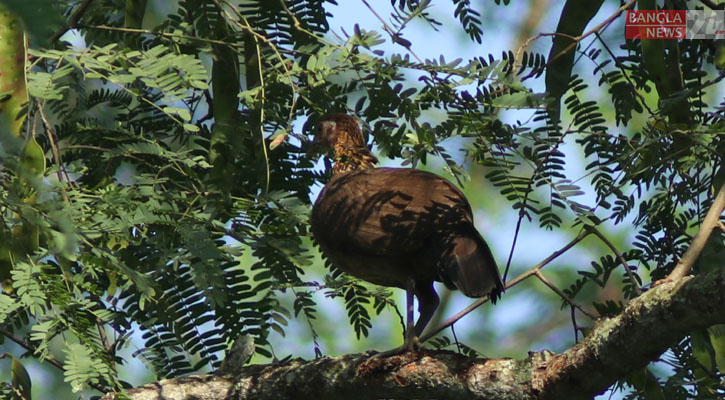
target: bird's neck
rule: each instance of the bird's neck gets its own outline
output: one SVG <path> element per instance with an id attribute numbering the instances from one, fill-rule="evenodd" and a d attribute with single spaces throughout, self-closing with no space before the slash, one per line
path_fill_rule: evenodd
<path id="1" fill-rule="evenodd" d="M 333 174 L 335 174 L 358 170 L 375 168 L 378 161 L 376 157 L 365 147 L 359 147 L 342 144 L 335 145 L 335 163 L 333 167 Z"/>

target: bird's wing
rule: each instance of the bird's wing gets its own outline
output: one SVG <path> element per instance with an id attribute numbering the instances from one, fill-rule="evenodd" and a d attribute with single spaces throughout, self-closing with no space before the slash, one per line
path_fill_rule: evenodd
<path id="1" fill-rule="evenodd" d="M 336 249 L 343 249 L 371 255 L 404 255 L 420 250 L 430 236 L 452 221 L 472 221 L 472 214 L 470 206 L 461 192 L 447 180 L 429 172 L 411 169 L 389 168 L 378 168 L 351 172 L 334 177 L 321 193 L 313 209 L 312 217 L 316 228 L 315 236 L 324 241 L 326 246 Z"/>

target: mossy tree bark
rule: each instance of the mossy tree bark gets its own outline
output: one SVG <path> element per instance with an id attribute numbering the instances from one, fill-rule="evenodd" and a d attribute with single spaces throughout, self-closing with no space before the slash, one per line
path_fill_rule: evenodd
<path id="1" fill-rule="evenodd" d="M 132 399 L 269 399 L 316 398 L 320 399 L 415 398 L 455 399 L 460 398 L 491 399 L 586 399 L 600 393 L 630 371 L 643 367 L 693 330 L 725 322 L 725 272 L 718 271 L 663 283 L 630 302 L 622 313 L 616 317 L 601 319 L 586 338 L 559 355 L 547 351 L 532 353 L 526 359 L 474 359 L 446 351 L 427 351 L 380 359 L 370 358 L 370 354 L 356 354 L 305 361 L 300 359 L 281 364 L 247 366 L 234 374 L 197 376 L 167 380 L 137 388 L 127 392 Z"/>

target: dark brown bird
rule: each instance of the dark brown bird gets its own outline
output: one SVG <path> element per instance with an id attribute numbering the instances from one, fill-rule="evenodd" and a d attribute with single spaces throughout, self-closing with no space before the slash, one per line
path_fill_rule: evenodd
<path id="1" fill-rule="evenodd" d="M 407 335 L 403 346 L 382 354 L 390 355 L 419 349 L 418 338 L 432 317 L 439 303 L 439 298 L 433 287 L 433 281 L 441 281 L 450 289 L 457 288 L 470 297 L 488 296 L 493 303 L 499 298 L 504 288 L 496 263 L 489 248 L 474 226 L 471 207 L 462 192 L 448 181 L 432 173 L 408 168 L 376 168 L 377 159 L 366 147 L 358 122 L 354 117 L 343 114 L 334 114 L 326 118 L 319 124 L 314 143 L 334 151 L 333 177 L 321 192 L 313 207 L 311 217 L 311 229 L 322 252 L 337 268 L 356 277 L 375 284 L 402 288 L 407 291 Z M 413 295 L 418 298 L 419 318 L 413 328 Z"/>

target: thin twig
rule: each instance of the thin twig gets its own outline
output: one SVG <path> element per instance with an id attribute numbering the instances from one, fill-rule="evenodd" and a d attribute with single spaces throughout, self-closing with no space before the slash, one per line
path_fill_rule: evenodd
<path id="1" fill-rule="evenodd" d="M 235 48 L 239 48 L 243 47 L 243 44 L 212 39 L 180 34 L 176 33 L 162 32 L 138 28 L 116 27 L 104 25 L 88 25 L 79 27 L 89 29 L 112 31 L 128 33 L 134 33 L 150 35 L 163 38 L 172 39 L 181 39 L 203 43 L 213 44 Z"/>
<path id="2" fill-rule="evenodd" d="M 576 303 L 571 299 L 562 291 L 558 288 L 546 278 L 541 270 L 535 270 L 535 275 L 539 280 L 556 293 L 566 301 L 571 306 L 579 310 L 586 315 L 592 319 L 596 319 L 597 317 L 583 309 L 580 305 Z"/>
<path id="3" fill-rule="evenodd" d="M 608 53 L 610 57 L 614 62 L 616 67 L 622 72 L 622 75 L 629 85 L 629 87 L 633 92 L 640 100 L 640 102 L 648 112 L 650 116 L 654 118 L 656 114 L 654 112 L 648 105 L 645 98 L 640 91 L 636 89 L 636 85 L 632 81 L 627 70 L 624 67 L 621 62 L 618 61 L 615 55 L 606 43 L 597 32 L 596 34 L 597 38 Z"/>
<path id="4" fill-rule="evenodd" d="M 574 307 L 570 307 L 571 313 L 572 325 L 574 329 L 575 341 L 575 343 L 578 343 L 578 336 L 579 330 L 578 326 L 576 322 L 576 314 L 575 309 Z"/>
<path id="5" fill-rule="evenodd" d="M 38 348 L 1 327 L 0 328 L 0 334 L 4 336 L 14 342 L 34 355 Z M 43 362 L 44 361 L 65 372 L 65 370 L 62 363 L 53 358 L 49 356 L 47 356 L 43 358 Z M 89 381 L 88 385 L 102 393 L 107 393 L 108 389 L 98 384 Z"/>
<path id="6" fill-rule="evenodd" d="M 547 66 L 552 62 L 558 58 L 569 52 L 572 48 L 576 46 L 578 42 L 595 33 L 597 33 L 612 22 L 621 15 L 622 12 L 632 7 L 637 0 L 631 0 L 622 6 L 614 13 L 612 15 L 596 26 L 582 35 L 572 38 L 573 42 L 566 48 L 561 52 L 553 57 L 547 64 Z"/>
<path id="7" fill-rule="evenodd" d="M 459 341 L 455 332 L 454 325 L 451 325 L 451 330 L 458 353 L 461 354 L 460 342 Z"/>
<path id="8" fill-rule="evenodd" d="M 637 0 L 631 0 L 622 6 L 615 12 L 602 22 L 587 32 L 575 37 L 559 33 L 541 33 L 526 41 L 523 46 L 527 46 L 531 41 L 548 36 L 564 36 L 569 37 L 573 42 L 563 50 L 551 58 L 543 68 L 548 68 L 552 62 L 567 53 L 573 48 L 582 40 L 591 35 L 597 33 L 612 22 L 621 15 L 622 12 L 632 7 Z M 537 71 L 532 71 L 531 73 L 522 79 L 523 80 L 527 79 L 532 76 Z"/>
<path id="9" fill-rule="evenodd" d="M 423 64 L 423 62 L 412 49 L 410 44 L 405 44 L 401 39 L 400 30 L 396 32 L 394 29 L 389 26 L 386 22 L 370 5 L 366 0 L 361 0 L 362 2 L 374 15 L 383 25 L 383 29 L 390 35 L 392 42 L 400 45 L 406 48 L 416 59 L 419 63 Z"/>
<path id="10" fill-rule="evenodd" d="M 669 275 L 665 280 L 677 280 L 682 278 L 689 274 L 695 262 L 704 248 L 713 229 L 721 224 L 720 217 L 725 207 L 725 185 L 722 185 L 705 217 L 690 246 Z"/>
<path id="11" fill-rule="evenodd" d="M 523 205 L 519 211 L 519 215 L 517 219 L 517 222 L 512 243 L 508 257 L 505 270 L 502 278 L 503 282 L 506 282 L 507 277 L 510 267 L 514 253 L 518 240 L 520 230 L 525 212 L 524 208 L 528 199 L 529 192 L 527 192 L 524 198 Z"/>
<path id="12" fill-rule="evenodd" d="M 506 282 L 506 280 L 517 242 L 518 237 L 525 213 L 525 209 L 530 196 L 528 195 L 534 191 L 530 190 L 525 193 L 521 208 L 519 214 L 512 244 L 503 278 L 503 281 Z M 532 181 L 536 174 L 542 169 L 552 156 L 564 142 L 564 139 L 569 132 L 568 130 L 565 134 L 561 135 L 555 144 L 546 152 L 546 156 L 537 163 L 532 173 Z M 554 184 L 551 180 L 544 178 L 547 184 L 551 186 L 555 190 Z M 532 189 L 533 182 L 530 182 L 528 186 Z"/>
<path id="13" fill-rule="evenodd" d="M 603 242 L 613 251 L 625 270 L 637 296 L 641 295 L 641 291 L 639 283 L 635 278 L 635 276 L 623 255 L 597 228 L 593 226 L 587 226 L 587 229 L 589 229 Z"/>
<path id="14" fill-rule="evenodd" d="M 66 182 L 70 185 L 73 185 L 73 182 L 68 175 L 61 158 L 59 148 L 55 139 L 55 134 L 44 112 L 44 103 L 38 105 L 37 109 L 42 122 L 51 147 L 51 151 L 56 165 L 57 170 L 56 175 L 60 183 Z M 64 185 L 60 184 L 60 191 L 63 198 L 66 203 L 70 203 L 70 199 Z"/>

